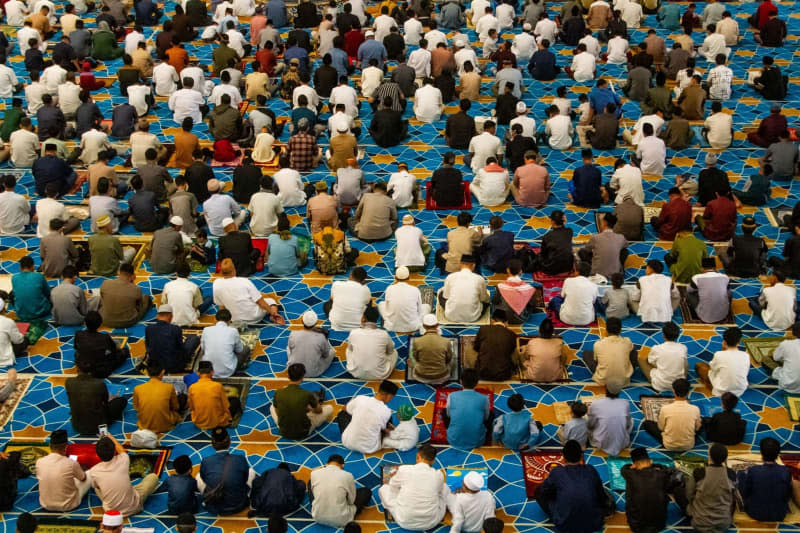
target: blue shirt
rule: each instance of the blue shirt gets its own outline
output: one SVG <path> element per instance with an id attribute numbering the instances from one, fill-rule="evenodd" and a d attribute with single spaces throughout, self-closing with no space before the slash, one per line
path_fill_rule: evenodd
<path id="1" fill-rule="evenodd" d="M 156 320 L 155 323 L 146 326 L 145 333 L 146 352 L 151 359 L 160 361 L 167 372 L 178 372 L 183 370 L 184 365 L 183 340 L 181 327 L 162 320 Z"/>
<path id="2" fill-rule="evenodd" d="M 284 0 L 270 0 L 267 4 L 267 18 L 271 20 L 275 28 L 279 28 L 287 26 L 288 22 L 286 6 Z"/>
<path id="3" fill-rule="evenodd" d="M 573 198 L 573 202 L 580 207 L 597 208 L 602 204 L 601 188 L 602 176 L 600 171 L 595 165 L 589 164 L 585 164 L 574 171 L 572 179 L 569 184 L 569 191 Z"/>
<path id="4" fill-rule="evenodd" d="M 536 51 L 531 58 L 528 65 L 528 70 L 534 79 L 547 81 L 555 79 L 558 73 L 558 70 L 556 66 L 556 56 L 550 51 L 545 49 Z"/>
<path id="5" fill-rule="evenodd" d="M 529 449 L 534 448 L 540 434 L 540 430 L 531 416 L 530 412 L 526 410 L 518 411 L 505 414 L 495 420 L 493 428 L 493 439 L 501 443 L 508 448 L 515 451 L 519 450 L 522 445 L 527 444 Z"/>
<path id="6" fill-rule="evenodd" d="M 514 234 L 510 232 L 502 230 L 496 230 L 486 237 L 481 246 L 481 259 L 482 265 L 496 272 L 505 272 L 508 263 L 513 257 Z"/>
<path id="7" fill-rule="evenodd" d="M 371 59 L 377 59 L 379 68 L 383 68 L 383 64 L 387 57 L 387 53 L 383 44 L 373 39 L 366 39 L 359 47 L 357 53 L 357 57 L 361 65 L 362 69 L 367 68 Z"/>
<path id="8" fill-rule="evenodd" d="M 284 53 L 284 62 L 288 64 L 292 59 L 299 59 L 299 70 L 303 72 L 308 72 L 308 68 L 309 62 L 308 52 L 303 48 L 299 46 L 295 45 L 287 49 Z"/>
<path id="9" fill-rule="evenodd" d="M 41 273 L 33 272 L 21 272 L 12 276 L 11 280 L 12 284 L 12 292 L 14 296 L 14 308 L 19 320 L 27 322 L 44 318 L 50 315 L 52 306 L 50 299 L 50 288 L 45 278 Z"/>
<path id="10" fill-rule="evenodd" d="M 223 219 L 228 217 L 235 218 L 240 214 L 241 208 L 237 202 L 229 195 L 216 193 L 203 203 L 203 208 L 210 235 L 216 236 L 220 236 L 224 235 L 224 229 L 222 226 Z"/>
<path id="11" fill-rule="evenodd" d="M 601 530 L 604 524 L 604 508 L 605 494 L 601 480 L 594 467 L 582 464 L 555 467 L 540 487 L 538 499 L 543 502 L 557 530 L 572 533 L 588 533 Z"/>
<path id="12" fill-rule="evenodd" d="M 221 19 L 218 27 L 218 31 L 221 35 L 228 31 L 227 24 L 228 21 L 232 21 L 234 24 L 234 29 L 237 29 L 238 25 L 238 18 L 230 15 L 227 15 Z"/>
<path id="13" fill-rule="evenodd" d="M 59 190 L 62 195 L 66 193 L 75 181 L 76 174 L 73 170 L 64 160 L 52 155 L 46 155 L 37 159 L 32 166 L 32 172 L 34 177 L 36 193 L 41 196 L 45 196 L 45 189 L 47 184 L 54 182 L 59 186 Z"/>
<path id="14" fill-rule="evenodd" d="M 618 119 L 621 115 L 622 111 L 621 106 L 621 102 L 619 96 L 608 87 L 602 88 L 595 87 L 590 92 L 588 97 L 590 106 L 595 112 L 597 114 L 603 113 L 607 104 L 612 103 L 616 105 L 616 115 Z"/>
<path id="15" fill-rule="evenodd" d="M 774 463 L 766 463 L 762 465 L 753 466 L 738 474 L 738 484 L 744 503 L 745 510 L 749 516 L 759 521 L 768 522 L 782 522 L 789 509 L 789 500 L 792 495 L 792 475 L 788 467 Z"/>
<path id="16" fill-rule="evenodd" d="M 450 446 L 464 450 L 469 450 L 479 447 L 485 443 L 486 427 L 484 423 L 489 417 L 490 412 L 488 398 L 484 395 L 471 389 L 455 391 L 448 396 L 446 408 L 450 421 L 447 431 L 447 438 Z M 481 417 L 477 417 L 479 413 L 483 413 Z"/>
<path id="17" fill-rule="evenodd" d="M 235 372 L 238 364 L 237 353 L 241 353 L 244 349 L 237 329 L 229 326 L 224 322 L 219 321 L 215 325 L 204 328 L 201 338 L 201 344 L 203 351 L 203 361 L 212 361 L 215 377 L 224 378 L 232 376 Z"/>
<path id="18" fill-rule="evenodd" d="M 180 475 L 176 474 L 168 477 L 166 483 L 168 494 L 167 508 L 170 514 L 178 515 L 185 512 L 193 513 L 197 513 L 197 496 L 198 488 L 196 480 L 188 474 Z"/>
<path id="19" fill-rule="evenodd" d="M 203 459 L 200 468 L 200 475 L 206 486 L 207 491 L 219 485 L 222 480 L 226 459 L 231 457 L 227 475 L 224 481 L 224 496 L 222 502 L 216 505 L 204 505 L 209 513 L 217 515 L 228 515 L 237 513 L 249 507 L 249 488 L 247 484 L 250 469 L 245 456 L 240 454 L 231 454 L 226 450 L 214 454 Z"/>
<path id="20" fill-rule="evenodd" d="M 630 433 L 632 426 L 629 403 L 626 399 L 605 397 L 594 401 L 589 407 L 588 418 L 588 426 L 592 433 L 591 442 L 594 447 L 599 448 L 609 455 L 617 455 L 630 444 Z"/>
<path id="21" fill-rule="evenodd" d="M 293 275 L 298 272 L 297 250 L 298 244 L 298 240 L 296 236 L 292 235 L 288 240 L 284 240 L 277 234 L 271 234 L 268 238 L 268 247 L 269 255 L 267 263 L 269 274 L 278 277 L 284 277 Z"/>
<path id="22" fill-rule="evenodd" d="M 343 49 L 339 48 L 332 48 L 329 53 L 331 54 L 332 60 L 332 65 L 337 71 L 338 77 L 344 76 L 348 76 L 348 72 L 349 60 L 347 53 Z"/>

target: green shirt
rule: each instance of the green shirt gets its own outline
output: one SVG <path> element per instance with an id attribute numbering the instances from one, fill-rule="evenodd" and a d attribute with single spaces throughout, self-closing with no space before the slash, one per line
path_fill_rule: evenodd
<path id="1" fill-rule="evenodd" d="M 229 66 L 228 64 L 230 59 L 240 59 L 236 51 L 227 45 L 220 46 L 212 52 L 213 64 L 214 72 L 218 74 Z"/>
<path id="2" fill-rule="evenodd" d="M 91 259 L 91 272 L 96 275 L 105 276 L 110 276 L 116 273 L 123 258 L 123 252 L 121 244 L 118 238 L 113 235 L 103 232 L 92 235 L 88 240 Z"/>
<path id="3" fill-rule="evenodd" d="M 669 255 L 677 260 L 670 268 L 674 281 L 681 283 L 689 283 L 693 276 L 702 272 L 702 258 L 708 256 L 705 243 L 692 234 L 684 236 L 676 237 Z"/>
<path id="4" fill-rule="evenodd" d="M 318 405 L 317 397 L 311 392 L 306 390 L 295 384 L 291 384 L 275 392 L 273 404 L 277 412 L 280 435 L 285 438 L 299 440 L 307 437 L 311 428 L 311 424 L 307 415 L 308 407 L 314 408 Z"/>
<path id="5" fill-rule="evenodd" d="M 0 137 L 4 141 L 8 141 L 12 132 L 18 129 L 21 118 L 25 115 L 21 107 L 13 107 L 6 110 L 4 114 L 2 126 L 0 126 Z"/>
<path id="6" fill-rule="evenodd" d="M 14 308 L 19 319 L 23 321 L 28 322 L 44 318 L 50 315 L 52 306 L 50 300 L 50 289 L 45 277 L 41 273 L 33 272 L 21 272 L 12 276 L 11 280 L 14 297 Z"/>

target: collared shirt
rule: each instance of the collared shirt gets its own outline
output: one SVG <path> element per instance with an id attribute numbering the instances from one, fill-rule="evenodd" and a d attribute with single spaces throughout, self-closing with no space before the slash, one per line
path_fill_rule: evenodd
<path id="1" fill-rule="evenodd" d="M 191 414 L 193 423 L 200 429 L 207 429 L 229 425 L 231 421 L 228 398 L 222 383 L 213 380 L 206 374 L 200 376 L 199 380 L 192 384 L 188 389 L 188 404 Z"/>
<path id="2" fill-rule="evenodd" d="M 611 379 L 624 380 L 624 384 L 628 384 L 630 377 L 633 373 L 633 368 L 630 361 L 630 353 L 633 349 L 633 344 L 629 339 L 618 335 L 611 335 L 601 339 L 594 344 L 593 349 L 597 366 L 592 379 L 599 384 L 605 384 Z"/>
<path id="3" fill-rule="evenodd" d="M 123 453 L 114 456 L 111 460 L 98 463 L 89 470 L 92 486 L 101 500 L 104 511 L 117 510 L 125 517 L 139 512 L 143 508 L 139 493 L 132 487 L 129 475 L 130 459 L 128 453 Z"/>
<path id="4" fill-rule="evenodd" d="M 427 49 L 419 48 L 411 53 L 408 58 L 407 63 L 408 66 L 414 69 L 418 78 L 429 76 L 431 68 L 431 54 Z"/>
<path id="5" fill-rule="evenodd" d="M 311 514 L 314 521 L 321 524 L 337 528 L 341 528 L 354 519 L 356 511 L 355 501 L 356 489 L 353 475 L 334 464 L 329 464 L 311 472 L 309 489 L 313 497 L 311 505 Z"/>
<path id="6" fill-rule="evenodd" d="M 418 463 L 414 465 L 401 465 L 388 483 L 387 491 L 390 496 L 390 511 L 393 517 L 400 527 L 416 531 L 422 531 L 435 527 L 443 519 L 446 509 L 446 499 L 450 492 L 445 483 L 441 471 L 435 469 L 425 463 Z"/>
<path id="7" fill-rule="evenodd" d="M 306 370 L 305 377 L 316 377 L 325 372 L 332 362 L 334 353 L 325 333 L 315 328 L 303 328 L 305 329 L 292 331 L 289 336 L 287 347 L 288 360 L 287 366 L 297 363 L 303 364 Z"/>
<path id="8" fill-rule="evenodd" d="M 368 323 L 360 328 L 352 330 L 348 336 L 346 356 L 347 360 L 347 370 L 355 379 L 372 380 L 380 380 L 387 379 L 394 369 L 397 355 L 393 342 L 386 330 L 377 328 L 375 324 Z"/>
<path id="9" fill-rule="evenodd" d="M 676 379 L 685 378 L 687 374 L 688 364 L 687 360 L 688 352 L 685 345 L 671 341 L 667 341 L 653 347 L 648 355 L 648 363 L 654 367 L 651 371 L 650 379 L 653 387 L 660 392 L 668 392 L 672 390 L 672 384 Z"/>
<path id="10" fill-rule="evenodd" d="M 658 417 L 658 426 L 662 433 L 664 447 L 671 451 L 683 451 L 691 449 L 695 443 L 695 435 L 701 424 L 700 408 L 684 400 L 677 400 L 662 407 Z"/>
<path id="11" fill-rule="evenodd" d="M 442 296 L 446 299 L 445 310 L 446 317 L 453 322 L 469 323 L 474 322 L 482 315 L 484 305 L 490 301 L 485 278 L 463 267 L 460 271 L 449 274 L 445 281 Z"/>
<path id="12" fill-rule="evenodd" d="M 11 155 L 11 161 L 15 167 L 24 168 L 30 168 L 39 156 L 39 150 L 40 142 L 37 134 L 31 131 L 24 129 L 19 129 L 11 133 L 9 140 Z"/>
<path id="13" fill-rule="evenodd" d="M 378 41 L 376 36 L 376 38 L 366 40 L 359 46 L 358 50 L 357 57 L 363 68 L 369 64 L 371 59 L 377 59 L 378 63 L 378 67 L 382 67 L 383 63 L 387 57 L 387 53 L 383 44 Z"/>
<path id="14" fill-rule="evenodd" d="M 145 295 L 139 287 L 133 283 L 118 278 L 104 281 L 100 287 L 101 301 L 101 314 L 105 325 L 114 328 L 121 328 L 130 327 L 138 322 L 149 301 L 149 296 Z"/>
<path id="15" fill-rule="evenodd" d="M 76 508 L 81 503 L 81 495 L 76 485 L 76 481 L 84 481 L 86 476 L 79 463 L 65 456 L 52 452 L 36 461 L 36 476 L 39 483 L 39 503 L 45 509 L 52 512 L 58 512 L 69 511 Z"/>
<path id="16" fill-rule="evenodd" d="M 184 88 L 176 91 L 170 97 L 168 103 L 169 109 L 173 111 L 173 121 L 180 123 L 186 117 L 191 117 L 195 124 L 202 122 L 202 114 L 199 107 L 206 104 L 205 99 L 201 93 L 193 89 Z"/>
<path id="17" fill-rule="evenodd" d="M 210 234 L 214 236 L 220 236 L 224 235 L 224 229 L 222 226 L 223 219 L 230 217 L 234 219 L 239 216 L 241 209 L 240 205 L 231 197 L 226 194 L 216 193 L 203 203 L 203 210 L 207 221 Z"/>
<path id="18" fill-rule="evenodd" d="M 223 306 L 231 312 L 233 321 L 242 321 L 250 323 L 258 322 L 266 315 L 266 311 L 260 308 L 257 303 L 263 296 L 251 281 L 242 277 L 233 277 L 231 278 L 219 278 L 214 281 L 212 287 L 214 303 L 218 306 Z"/>
<path id="19" fill-rule="evenodd" d="M 79 326 L 83 324 L 85 316 L 88 311 L 88 305 L 84 291 L 80 288 L 67 281 L 63 281 L 60 285 L 54 288 L 51 292 L 51 300 L 53 307 L 53 320 L 56 324 L 61 325 Z"/>
<path id="20" fill-rule="evenodd" d="M 202 302 L 202 295 L 199 287 L 194 283 L 187 279 L 180 277 L 167 283 L 164 287 L 162 294 L 161 305 L 170 304 L 173 309 L 173 316 L 172 323 L 179 326 L 188 326 L 197 322 L 199 317 L 197 308 Z"/>
<path id="21" fill-rule="evenodd" d="M 298 171 L 308 170 L 312 168 L 314 160 L 318 153 L 318 148 L 316 138 L 306 133 L 300 132 L 291 136 L 288 142 L 287 148 L 289 152 L 291 168 Z"/>
<path id="22" fill-rule="evenodd" d="M 252 195 L 249 204 L 248 209 L 251 213 L 250 229 L 257 236 L 264 236 L 273 233 L 277 227 L 278 217 L 284 211 L 279 197 L 271 192 L 261 191 Z"/>
<path id="23" fill-rule="evenodd" d="M 630 444 L 630 432 L 632 428 L 632 421 L 630 413 L 630 406 L 628 400 L 623 398 L 613 398 L 605 397 L 593 401 L 588 410 L 588 426 L 591 432 L 591 445 L 600 449 L 609 455 L 617 455 Z"/>
<path id="24" fill-rule="evenodd" d="M 552 501 L 551 508 L 553 515 L 553 522 L 559 530 L 568 531 L 595 531 L 603 528 L 606 496 L 600 477 L 593 466 L 582 464 L 556 466 L 541 485 L 542 495 Z"/>
<path id="25" fill-rule="evenodd" d="M 158 379 L 150 378 L 150 380 L 135 387 L 133 397 L 133 406 L 137 413 L 137 421 L 139 429 L 147 429 L 157 433 L 168 432 L 182 419 L 178 411 L 179 407 L 177 396 L 173 386 Z"/>
<path id="26" fill-rule="evenodd" d="M 405 170 L 391 174 L 387 188 L 392 191 L 392 198 L 398 207 L 408 207 L 412 205 L 413 199 L 413 192 L 416 182 L 416 178 Z"/>
<path id="27" fill-rule="evenodd" d="M 707 78 L 710 85 L 709 95 L 712 99 L 723 100 L 730 99 L 732 90 L 731 85 L 733 78 L 733 71 L 725 65 L 719 65 L 710 70 Z M 722 40 L 724 46 L 724 37 Z"/>
<path id="28" fill-rule="evenodd" d="M 570 117 L 559 114 L 547 120 L 546 123 L 545 133 L 549 135 L 548 143 L 551 148 L 557 150 L 566 150 L 572 146 L 572 136 L 574 132 Z"/>
<path id="29" fill-rule="evenodd" d="M 731 392 L 737 396 L 741 396 L 747 389 L 748 385 L 748 374 L 750 367 L 750 362 L 749 355 L 745 352 L 733 348 L 716 352 L 711 360 L 709 374 L 709 378 L 713 386 L 713 396 L 720 396 L 725 392 Z"/>
<path id="30" fill-rule="evenodd" d="M 373 453 L 381 449 L 382 431 L 390 420 L 392 415 L 392 410 L 382 402 L 371 396 L 359 395 L 348 402 L 345 408 L 347 413 L 352 415 L 352 419 L 342 434 L 342 443 L 347 449 L 365 454 Z"/>

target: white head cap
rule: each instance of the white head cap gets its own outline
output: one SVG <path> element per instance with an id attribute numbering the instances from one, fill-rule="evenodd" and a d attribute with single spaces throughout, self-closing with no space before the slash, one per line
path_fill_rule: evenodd
<path id="1" fill-rule="evenodd" d="M 375 36 L 373 35 L 375 35 L 373 31 L 369 30 L 365 32 L 365 37 Z"/>
<path id="2" fill-rule="evenodd" d="M 118 511 L 114 510 L 108 510 L 103 516 L 102 525 L 112 527 L 117 527 L 123 525 L 123 518 L 122 514 Z"/>
<path id="3" fill-rule="evenodd" d="M 317 314 L 312 310 L 307 310 L 302 316 L 302 322 L 304 326 L 310 328 L 316 325 L 318 318 Z"/>
<path id="4" fill-rule="evenodd" d="M 532 25 L 528 22 L 525 22 L 523 25 L 523 30 L 525 31 L 529 31 L 532 29 Z"/>
<path id="5" fill-rule="evenodd" d="M 434 327 L 438 326 L 438 321 L 435 315 L 430 313 L 426 314 L 423 318 L 423 325 L 426 327 Z"/>
<path id="6" fill-rule="evenodd" d="M 473 471 L 467 474 L 464 478 L 464 486 L 470 490 L 477 491 L 481 490 L 483 488 L 484 482 L 482 475 L 477 472 Z"/>
<path id="7" fill-rule="evenodd" d="M 406 280 L 408 279 L 410 274 L 409 270 L 406 266 L 402 266 L 398 268 L 397 268 L 395 277 L 399 280 Z"/>
<path id="8" fill-rule="evenodd" d="M 184 224 L 182 217 L 175 215 L 177 216 L 172 216 L 169 221 L 171 225 L 178 226 L 183 226 Z"/>
<path id="9" fill-rule="evenodd" d="M 516 112 L 519 113 L 524 113 L 527 111 L 527 107 L 525 103 L 521 101 L 518 101 L 516 105 Z"/>

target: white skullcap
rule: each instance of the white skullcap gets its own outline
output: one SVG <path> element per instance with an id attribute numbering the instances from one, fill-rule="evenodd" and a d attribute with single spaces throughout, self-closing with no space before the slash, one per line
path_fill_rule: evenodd
<path id="1" fill-rule="evenodd" d="M 526 31 L 530 31 L 532 28 L 531 24 L 529 22 L 525 22 L 523 25 L 523 30 Z"/>
<path id="2" fill-rule="evenodd" d="M 318 320 L 317 314 L 313 310 L 309 310 L 302 314 L 302 321 L 303 325 L 309 328 L 315 326 Z"/>
<path id="3" fill-rule="evenodd" d="M 409 269 L 405 266 L 400 266 L 402 267 L 397 268 L 395 277 L 400 280 L 406 280 L 409 278 L 410 272 L 409 274 Z"/>
<path id="4" fill-rule="evenodd" d="M 464 478 L 463 485 L 470 490 L 477 491 L 481 490 L 483 488 L 484 482 L 482 475 L 477 472 L 473 471 L 467 474 Z"/>
<path id="5" fill-rule="evenodd" d="M 103 516 L 102 525 L 112 527 L 117 527 L 123 525 L 123 516 L 119 511 L 115 510 L 108 510 Z"/>
<path id="6" fill-rule="evenodd" d="M 437 317 L 433 314 L 429 313 L 430 314 L 426 314 L 423 318 L 423 325 L 427 327 L 434 327 L 438 325 Z"/>
<path id="7" fill-rule="evenodd" d="M 185 225 L 183 219 L 179 216 L 175 215 L 176 216 L 171 217 L 169 222 L 173 225 L 177 226 L 181 226 Z"/>
<path id="8" fill-rule="evenodd" d="M 171 305 L 169 304 L 164 304 L 160 306 L 159 306 L 157 310 L 158 314 L 167 313 L 173 313 L 173 309 Z"/>
<path id="9" fill-rule="evenodd" d="M 222 220 L 222 227 L 225 228 L 230 225 L 234 224 L 234 219 L 230 217 L 227 217 Z"/>
<path id="10" fill-rule="evenodd" d="M 518 101 L 516 105 L 516 112 L 519 113 L 523 113 L 527 111 L 527 107 L 525 103 L 521 101 Z"/>

